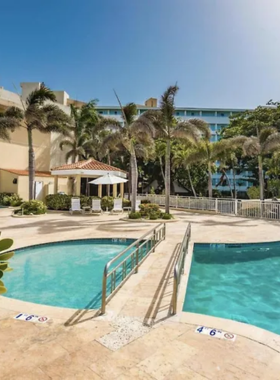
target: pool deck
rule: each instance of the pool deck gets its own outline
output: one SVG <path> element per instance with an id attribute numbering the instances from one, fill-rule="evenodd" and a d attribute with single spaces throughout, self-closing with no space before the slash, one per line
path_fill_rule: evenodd
<path id="1" fill-rule="evenodd" d="M 194 214 L 174 210 L 178 222 L 167 224 L 167 239 L 158 246 L 155 252 L 150 255 L 139 269 L 139 273 L 131 277 L 107 306 L 106 316 L 98 316 L 95 311 L 78 311 L 32 304 L 6 298 L 0 296 L 0 323 L 1 351 L 0 356 L 1 380 L 21 379 L 76 379 L 117 379 L 186 380 L 262 379 L 280 380 L 280 336 L 255 327 L 232 321 L 207 316 L 181 312 L 171 318 L 169 314 L 172 284 L 172 270 L 178 246 L 182 239 L 188 222 L 192 223 L 192 242 L 205 242 L 214 243 L 275 241 L 280 239 L 280 223 L 221 216 Z M 119 215 L 85 216 L 53 212 L 39 218 L 18 219 L 10 217 L 11 209 L 0 209 L 0 229 L 3 238 L 9 237 L 14 239 L 14 248 L 48 242 L 73 239 L 103 237 L 139 237 L 156 225 L 149 223 L 132 223 L 119 221 Z M 202 325 L 219 328 L 238 335 L 235 342 L 217 339 L 203 335 L 196 334 L 194 330 L 197 325 Z M 51 317 L 51 321 L 41 325 L 29 322 L 17 321 L 12 318 L 20 312 L 34 313 Z M 191 254 L 186 260 L 186 273 L 183 277 L 179 295 L 179 303 L 183 301 L 188 272 L 190 265 Z"/>

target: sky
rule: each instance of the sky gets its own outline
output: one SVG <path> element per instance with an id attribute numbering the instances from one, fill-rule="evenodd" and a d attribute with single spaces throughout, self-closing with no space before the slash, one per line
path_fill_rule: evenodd
<path id="1" fill-rule="evenodd" d="M 266 103 L 269 99 L 280 100 L 280 25 L 279 21 L 280 0 L 95 0 L 50 0 L 46 1 L 30 0 L 12 0 L 1 4 L 0 86 L 15 92 L 14 86 L 20 90 L 19 82 L 45 82 L 52 90 L 65 90 L 72 98 L 86 101 L 97 98 L 100 105 L 117 105 L 113 90 L 117 91 L 122 103 L 133 102 L 141 105 L 149 97 L 159 97 L 168 86 L 177 82 L 180 88 L 176 101 L 176 106 L 183 107 L 251 108 Z"/>

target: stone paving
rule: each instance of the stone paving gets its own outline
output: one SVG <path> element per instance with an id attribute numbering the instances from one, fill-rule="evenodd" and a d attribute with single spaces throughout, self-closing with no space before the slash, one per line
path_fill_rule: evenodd
<path id="1" fill-rule="evenodd" d="M 94 311 L 77 311 L 31 304 L 0 297 L 0 335 L 1 339 L 0 368 L 0 379 L 64 379 L 134 379 L 169 380 L 242 379 L 246 380 L 261 379 L 280 380 L 280 360 L 277 335 L 252 327 L 252 334 L 249 338 L 240 333 L 235 342 L 211 338 L 204 335 L 195 334 L 196 320 L 204 317 L 193 315 L 193 321 L 183 312 L 170 318 L 170 307 L 172 284 L 172 269 L 178 249 L 188 222 L 192 222 L 192 241 L 203 242 L 247 242 L 280 240 L 279 223 L 220 216 L 193 214 L 177 211 L 175 214 L 178 221 L 167 225 L 167 238 L 144 262 L 137 275 L 133 275 L 107 306 L 106 316 L 100 316 Z M 119 222 L 120 216 L 105 215 L 101 216 L 70 216 L 64 213 L 51 213 L 41 218 L 17 219 L 10 217 L 10 210 L 0 209 L 0 228 L 3 237 L 12 237 L 15 242 L 15 247 L 19 247 L 44 242 L 93 237 L 139 237 L 154 226 L 155 224 Z M 42 325 L 13 320 L 13 316 L 22 311 L 26 304 L 30 312 L 45 313 L 52 318 L 50 322 Z M 233 333 L 234 324 L 244 326 L 236 322 L 223 320 L 224 326 Z M 122 338 L 119 345 L 111 345 L 119 340 L 119 330 L 128 336 L 127 344 Z M 221 323 L 212 317 L 213 324 Z M 133 325 L 137 333 L 133 337 Z"/>

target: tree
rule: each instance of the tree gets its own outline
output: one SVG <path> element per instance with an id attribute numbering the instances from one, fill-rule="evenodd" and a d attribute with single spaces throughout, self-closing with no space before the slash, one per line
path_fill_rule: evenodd
<path id="1" fill-rule="evenodd" d="M 190 145 L 189 147 L 185 146 L 175 152 L 175 154 L 173 158 L 173 164 L 174 168 L 178 168 L 182 167 L 186 169 L 188 178 L 192 192 L 195 198 L 197 196 L 192 179 L 190 171 L 190 164 L 188 164 L 188 159 L 190 152 Z"/>
<path id="2" fill-rule="evenodd" d="M 11 129 L 19 127 L 22 127 L 26 129 L 28 138 L 29 154 L 28 164 L 29 168 L 29 200 L 34 199 L 34 188 L 35 166 L 35 154 L 33 144 L 33 131 L 36 130 L 43 133 L 59 132 L 65 135 L 69 135 L 69 128 L 71 124 L 71 120 L 57 105 L 53 104 L 56 100 L 55 94 L 47 87 L 42 83 L 38 89 L 30 93 L 30 94 L 24 103 L 22 100 L 22 109 L 15 107 L 11 107 L 7 109 L 3 117 L 0 118 L 0 130 L 4 128 Z M 50 101 L 51 103 L 46 103 L 46 101 Z"/>
<path id="3" fill-rule="evenodd" d="M 176 119 L 174 116 L 175 112 L 175 97 L 179 89 L 178 85 L 174 85 L 167 88 L 161 98 L 159 110 L 152 111 L 148 111 L 144 114 L 154 119 L 154 124 L 157 131 L 157 137 L 165 141 L 166 145 L 165 158 L 165 212 L 169 213 L 170 205 L 169 207 L 170 197 L 171 175 L 171 141 L 176 139 L 190 141 L 194 143 L 198 142 L 203 133 L 208 139 L 210 136 L 210 131 L 207 124 L 203 120 L 195 119 L 181 121 Z"/>
<path id="4" fill-rule="evenodd" d="M 132 212 L 135 212 L 136 208 L 137 189 L 138 181 L 137 157 L 148 157 L 154 146 L 153 135 L 154 137 L 154 127 L 152 121 L 149 117 L 149 115 L 142 114 L 137 119 L 137 108 L 134 103 L 130 103 L 123 107 L 116 93 L 115 94 L 119 103 L 122 113 L 123 125 L 116 120 L 109 118 L 103 118 L 100 124 L 104 126 L 106 125 L 111 129 L 112 133 L 104 139 L 103 146 L 103 151 L 107 152 L 107 149 L 125 151 L 129 154 L 130 160 L 131 186 L 131 206 Z"/>
<path id="5" fill-rule="evenodd" d="M 240 136 L 232 138 L 228 140 L 230 144 L 238 145 L 242 147 L 244 156 L 257 157 L 258 161 L 258 171 L 260 191 L 260 199 L 263 200 L 264 198 L 264 182 L 263 161 L 266 155 L 280 148 L 280 134 L 276 128 L 270 127 L 263 127 L 256 126 L 257 136 L 245 137 L 247 136 Z"/>
<path id="6" fill-rule="evenodd" d="M 207 165 L 208 175 L 208 195 L 210 199 L 213 195 L 212 180 L 212 173 L 215 169 L 215 162 L 221 157 L 222 153 L 229 149 L 230 144 L 229 140 L 221 140 L 217 142 L 211 142 L 206 138 L 199 141 L 197 145 L 193 145 L 188 154 L 184 158 L 184 164 L 185 166 L 193 164 L 201 163 Z"/>

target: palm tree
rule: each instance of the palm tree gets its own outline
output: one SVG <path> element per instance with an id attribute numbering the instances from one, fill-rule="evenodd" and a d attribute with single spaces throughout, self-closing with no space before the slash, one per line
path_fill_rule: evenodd
<path id="1" fill-rule="evenodd" d="M 27 130 L 29 153 L 29 162 L 28 166 L 29 170 L 29 198 L 30 200 L 34 199 L 34 188 L 35 166 L 35 154 L 33 144 L 33 131 L 36 130 L 43 133 L 47 133 L 56 132 L 68 135 L 71 123 L 71 119 L 56 105 L 52 103 L 46 103 L 46 101 L 55 102 L 56 100 L 55 94 L 47 87 L 42 83 L 38 89 L 30 93 L 26 101 L 22 101 L 22 109 L 15 107 L 11 107 L 6 110 L 3 117 L 0 117 L 0 130 L 7 129 L 11 130 L 18 127 L 22 127 Z"/>
<path id="2" fill-rule="evenodd" d="M 71 111 L 71 117 L 73 121 L 74 126 L 73 131 L 67 138 L 60 142 L 60 147 L 61 151 L 65 147 L 71 148 L 69 149 L 65 156 L 66 162 L 71 158 L 73 164 L 77 160 L 84 159 L 89 157 L 92 149 L 91 139 L 91 135 L 95 135 L 96 133 L 95 129 L 98 124 L 100 117 L 95 108 L 97 100 L 92 100 L 87 104 L 80 108 L 75 107 L 74 105 L 70 105 Z"/>
<path id="3" fill-rule="evenodd" d="M 109 118 L 103 118 L 101 121 L 101 125 L 109 127 L 112 133 L 106 137 L 103 143 L 103 152 L 107 152 L 108 149 L 114 150 L 125 151 L 129 154 L 130 159 L 131 187 L 131 207 L 133 213 L 136 209 L 136 204 L 138 180 L 137 157 L 148 157 L 153 149 L 154 143 L 153 139 L 154 131 L 154 127 L 150 117 L 143 114 L 137 118 L 137 108 L 134 103 L 130 103 L 125 106 L 122 105 L 116 93 L 115 93 L 122 112 L 123 125 L 116 120 Z"/>
<path id="4" fill-rule="evenodd" d="M 220 158 L 222 153 L 229 149 L 231 139 L 225 140 L 221 140 L 217 142 L 210 142 L 209 139 L 202 139 L 197 145 L 193 145 L 189 152 L 186 156 L 184 161 L 185 165 L 189 165 L 197 163 L 203 163 L 207 165 L 208 169 L 208 195 L 211 199 L 213 194 L 212 183 L 212 172 L 215 168 L 215 162 Z"/>
<path id="5" fill-rule="evenodd" d="M 207 124 L 203 120 L 197 119 L 193 119 L 186 121 L 177 120 L 174 116 L 175 112 L 175 97 L 179 89 L 178 85 L 174 85 L 167 88 L 161 98 L 159 110 L 151 111 L 147 111 L 144 115 L 154 118 L 154 124 L 156 128 L 158 137 L 162 139 L 166 142 L 165 161 L 165 212 L 168 213 L 170 208 L 169 204 L 170 200 L 171 172 L 171 141 L 175 139 L 180 139 L 197 143 L 203 133 L 208 139 L 210 136 L 210 130 Z"/>
<path id="6" fill-rule="evenodd" d="M 243 150 L 243 155 L 246 156 L 257 157 L 258 161 L 259 187 L 260 185 L 260 199 L 264 201 L 264 184 L 263 161 L 265 156 L 280 148 L 280 133 L 276 128 L 272 127 L 263 127 L 261 130 L 257 127 L 257 136 L 245 137 L 247 136 L 241 136 L 235 137 L 228 139 L 229 143 L 241 146 Z"/>
<path id="7" fill-rule="evenodd" d="M 198 197 L 197 196 L 193 183 L 190 171 L 190 164 L 188 164 L 188 158 L 191 150 L 190 146 L 185 145 L 175 152 L 173 159 L 173 164 L 174 168 L 177 168 L 182 167 L 186 169 L 188 176 L 188 178 L 194 197 Z"/>

